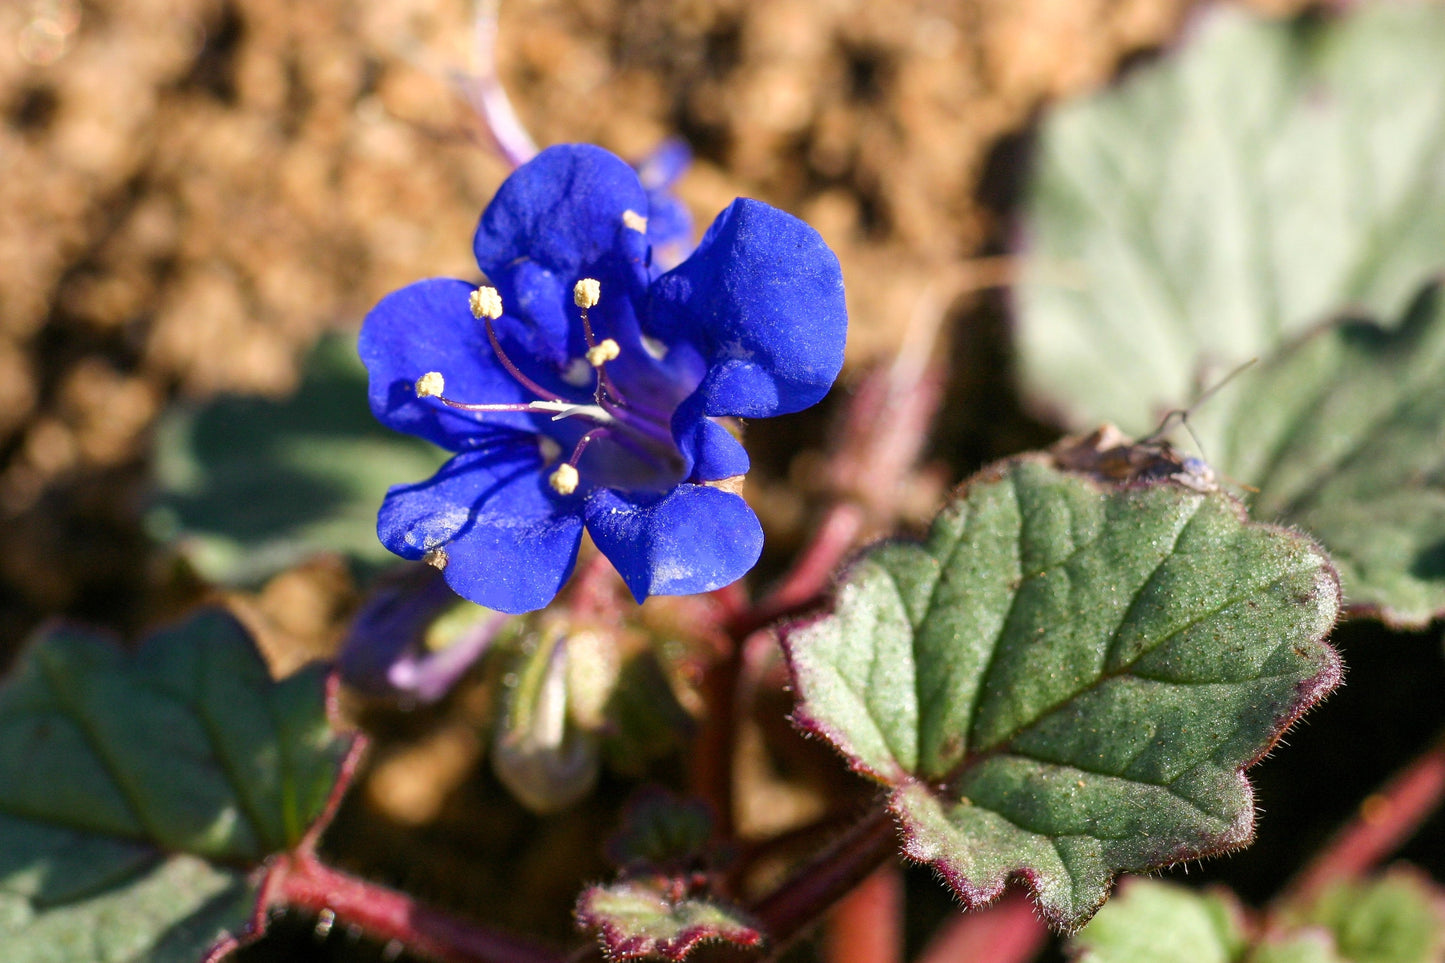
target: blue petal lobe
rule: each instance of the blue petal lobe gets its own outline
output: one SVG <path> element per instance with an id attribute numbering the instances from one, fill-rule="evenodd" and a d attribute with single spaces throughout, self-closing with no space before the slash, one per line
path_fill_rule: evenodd
<path id="1" fill-rule="evenodd" d="M 647 237 L 623 220 L 627 211 L 646 216 L 648 199 L 633 169 L 609 151 L 590 145 L 558 145 L 547 149 L 519 168 L 503 183 L 481 218 L 472 246 L 479 265 L 502 294 L 504 305 L 535 326 L 553 348 L 548 354 L 559 364 L 571 330 L 578 327 L 571 294 L 576 281 L 587 276 L 604 280 L 603 298 L 641 298 L 647 285 Z"/>
<path id="2" fill-rule="evenodd" d="M 671 421 L 671 428 L 678 447 L 688 464 L 686 478 L 693 481 L 713 481 L 746 474 L 750 466 L 750 460 L 745 448 L 726 428 L 702 414 L 704 400 L 695 393 L 677 409 Z"/>
<path id="3" fill-rule="evenodd" d="M 692 256 L 655 283 L 651 335 L 669 342 L 684 340 L 695 343 L 709 360 L 709 372 L 698 389 L 706 414 L 764 417 L 801 410 L 822 399 L 842 366 L 847 320 L 841 271 L 836 257 L 813 228 L 790 215 L 759 201 L 739 198 L 716 218 Z"/>
<path id="4" fill-rule="evenodd" d="M 533 443 L 509 443 L 456 455 L 428 481 L 390 488 L 378 515 L 378 537 L 389 550 L 405 558 L 419 559 L 436 547 L 446 551 L 445 580 L 459 595 L 486 607 L 509 613 L 532 611 L 548 604 L 574 569 L 583 525 L 576 501 L 565 502 L 546 485 L 541 457 Z"/>
<path id="5" fill-rule="evenodd" d="M 614 565 L 639 603 L 651 595 L 685 595 L 709 591 L 736 581 L 755 564 L 762 550 L 763 534 L 755 514 L 740 496 L 706 486 L 682 484 L 664 496 L 640 496 L 603 489 L 588 498 L 585 509 L 587 528 L 598 547 Z"/>
<path id="6" fill-rule="evenodd" d="M 453 451 L 461 450 L 500 430 L 533 431 L 533 417 L 521 412 L 465 413 L 447 408 L 435 399 L 419 399 L 415 393 L 415 379 L 434 370 L 444 374 L 446 396 L 473 403 L 520 403 L 534 399 L 499 363 L 487 338 L 484 325 L 472 315 L 468 301 L 474 286 L 459 280 L 434 279 L 418 282 L 386 296 L 364 319 L 357 349 L 369 375 L 369 401 L 376 418 L 392 429 L 418 435 Z M 497 325 L 504 330 L 509 319 L 504 317 Z"/>

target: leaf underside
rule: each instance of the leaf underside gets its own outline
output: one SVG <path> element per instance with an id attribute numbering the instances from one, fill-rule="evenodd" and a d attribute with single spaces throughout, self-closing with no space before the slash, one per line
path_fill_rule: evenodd
<path id="1" fill-rule="evenodd" d="M 885 544 L 867 553 L 844 577 L 832 614 L 785 631 L 785 644 L 800 698 L 796 720 L 834 743 L 856 769 L 891 787 L 890 805 L 903 829 L 905 855 L 933 865 L 969 907 L 993 900 L 1011 878 L 1026 883 L 1053 924 L 1067 930 L 1090 918 L 1119 871 L 1141 871 L 1244 845 L 1253 833 L 1252 792 L 1243 774 L 1302 712 L 1339 682 L 1338 655 L 1322 641 L 1339 611 L 1338 582 L 1328 560 L 1312 541 L 1292 532 L 1247 522 L 1238 503 L 1221 492 L 1201 492 L 1170 482 L 1113 487 L 1026 457 L 984 470 L 939 517 L 925 544 Z"/>
<path id="2" fill-rule="evenodd" d="M 274 683 L 248 634 L 228 613 L 207 609 L 172 629 L 151 636 L 133 656 L 109 639 L 66 627 L 51 628 L 26 650 L 0 693 L 0 941 L 36 947 L 27 959 L 65 961 L 169 959 L 165 946 L 209 945 L 221 929 L 244 924 L 252 897 L 243 870 L 297 844 L 321 811 L 337 776 L 348 741 L 332 733 L 325 714 L 324 676 L 313 667 Z M 48 935 L 75 926 L 78 934 L 42 953 Z"/>
<path id="3" fill-rule="evenodd" d="M 595 929 L 609 959 L 631 959 L 656 955 L 675 961 L 682 959 L 699 944 L 711 941 L 723 941 L 746 947 L 757 946 L 763 938 L 754 923 L 741 911 L 716 901 L 699 897 L 669 898 L 659 886 L 635 880 L 588 888 L 579 899 L 576 915 L 580 925 Z"/>
<path id="4" fill-rule="evenodd" d="M 1376 614 L 1394 626 L 1422 627 L 1445 610 L 1445 299 L 1436 285 L 1426 287 L 1397 324 L 1387 329 L 1365 320 L 1345 320 L 1312 333 L 1229 383 L 1192 420 L 1199 438 L 1223 474 L 1259 490 L 1251 498 L 1253 514 L 1306 528 L 1326 545 L 1340 571 L 1350 609 Z"/>
<path id="5" fill-rule="evenodd" d="M 338 552 L 362 566 L 379 566 L 394 558 L 375 537 L 376 512 L 389 485 L 398 478 L 428 477 L 446 455 L 427 442 L 386 429 L 373 418 L 365 405 L 367 379 L 350 338 L 323 338 L 308 361 L 302 384 L 293 397 L 281 401 L 227 396 L 199 408 L 174 410 L 158 428 L 156 450 L 157 501 L 147 526 L 164 540 L 175 542 L 206 579 L 225 584 L 253 584 L 318 552 Z"/>
<path id="6" fill-rule="evenodd" d="M 1262 355 L 1348 304 L 1395 319 L 1421 283 L 1439 268 L 1445 244 L 1445 74 L 1435 68 L 1445 47 L 1445 7 L 1426 3 L 1360 4 L 1328 22 L 1265 23 L 1236 8 L 1216 4 L 1176 55 L 1128 76 L 1117 88 L 1055 110 L 1043 125 L 1022 236 L 1027 257 L 1018 296 L 1021 375 L 1029 395 L 1056 405 L 1071 426 L 1082 430 L 1108 420 L 1137 436 L 1152 428 L 1162 410 L 1182 405 L 1235 364 Z"/>

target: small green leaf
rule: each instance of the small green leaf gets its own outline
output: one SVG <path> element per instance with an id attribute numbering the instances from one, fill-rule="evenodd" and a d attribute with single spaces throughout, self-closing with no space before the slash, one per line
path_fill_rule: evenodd
<path id="1" fill-rule="evenodd" d="M 1320 930 L 1309 930 L 1282 937 L 1266 939 L 1247 958 L 1247 963 L 1350 963 L 1336 952 L 1332 938 L 1328 932 Z"/>
<path id="2" fill-rule="evenodd" d="M 158 428 L 155 460 L 158 494 L 147 523 L 158 539 L 176 542 L 202 574 L 213 581 L 235 584 L 253 583 L 323 550 L 341 553 L 361 565 L 379 566 L 394 558 L 375 537 L 376 514 L 388 486 L 400 479 L 425 477 L 437 469 L 446 454 L 425 441 L 389 430 L 374 420 L 366 405 L 367 381 L 351 338 L 323 338 L 308 361 L 301 386 L 293 397 L 282 401 L 235 397 L 221 398 L 203 407 L 173 410 Z"/>
<path id="3" fill-rule="evenodd" d="M 1437 963 L 1445 954 L 1445 917 L 1442 913 L 1442 893 L 1432 882 L 1414 873 L 1396 870 L 1374 881 L 1342 883 L 1326 891 L 1301 917 L 1300 922 L 1326 927 L 1333 933 L 1340 957 L 1352 963 Z"/>
<path id="4" fill-rule="evenodd" d="M 1241 846 L 1253 835 L 1253 793 L 1243 774 L 1299 715 L 1337 684 L 1341 670 L 1337 654 L 1322 641 L 1338 613 L 1338 583 L 1326 557 L 1303 535 L 1247 522 L 1239 504 L 1222 492 L 1200 492 L 1168 481 L 1114 488 L 1029 457 L 986 469 L 937 519 L 926 544 L 889 544 L 868 553 L 846 574 L 832 614 L 784 632 L 800 702 L 796 720 L 827 738 L 861 771 L 893 787 L 891 805 L 905 831 L 907 856 L 932 864 L 970 907 L 993 900 L 1011 877 L 1026 881 L 1047 917 L 1064 929 L 1079 925 L 1104 901 L 1111 877 Z"/>
<path id="5" fill-rule="evenodd" d="M 1328 890 L 1305 910 L 1280 913 L 1264 934 L 1248 934 L 1237 904 L 1228 894 L 1201 893 L 1173 883 L 1136 879 L 1126 881 L 1118 898 L 1105 907 L 1068 945 L 1079 963 L 1228 963 L 1237 959 L 1253 963 L 1437 963 L 1445 949 L 1445 918 L 1442 914 L 1439 888 L 1421 875 L 1397 869 L 1375 880 L 1343 882 Z"/>
<path id="6" fill-rule="evenodd" d="M 624 809 L 622 826 L 607 842 L 608 857 L 620 868 L 645 867 L 656 869 L 699 865 L 704 862 L 715 829 L 711 806 L 703 800 L 681 798 L 664 789 L 649 787 L 638 793 Z"/>
<path id="7" fill-rule="evenodd" d="M 751 920 L 739 910 L 707 898 L 666 893 L 666 884 L 631 880 L 607 886 L 592 886 L 581 895 L 576 912 L 581 926 L 597 929 L 608 959 L 631 959 L 650 956 L 660 956 L 673 961 L 681 960 L 700 943 L 719 940 L 750 947 L 761 943 L 761 934 Z"/>
<path id="8" fill-rule="evenodd" d="M 1307 529 L 1326 545 L 1339 569 L 1351 608 L 1377 613 L 1392 625 L 1421 627 L 1445 610 L 1445 298 L 1435 285 L 1426 288 L 1392 330 L 1361 320 L 1346 320 L 1316 332 L 1238 376 L 1197 412 L 1191 423 L 1219 472 L 1256 489 L 1251 508 L 1256 517 L 1282 521 Z"/>
<path id="9" fill-rule="evenodd" d="M 1077 429 L 1112 420 L 1136 436 L 1152 428 L 1161 410 L 1187 403 L 1204 380 L 1248 358 L 1262 355 L 1349 303 L 1382 317 L 1396 317 L 1419 286 L 1445 259 L 1445 73 L 1435 69 L 1445 48 L 1445 6 L 1427 3 L 1353 4 L 1349 13 L 1330 20 L 1266 24 L 1227 4 L 1214 6 L 1181 50 L 1096 97 L 1057 109 L 1044 123 L 1022 232 L 1028 253 L 1020 289 L 1019 352 L 1024 384 L 1034 396 L 1058 405 Z"/>
<path id="10" fill-rule="evenodd" d="M 1152 963 L 1232 963 L 1246 947 L 1239 905 L 1227 895 L 1197 892 L 1155 880 L 1131 879 L 1122 886 L 1119 895 L 1079 932 L 1070 945 L 1080 963 L 1138 963 L 1146 960 Z"/>
<path id="11" fill-rule="evenodd" d="M 43 633 L 24 653 L 0 692 L 0 942 L 7 947 L 5 959 L 66 962 L 194 959 L 222 930 L 243 925 L 255 896 L 241 871 L 297 844 L 321 812 L 337 778 L 348 741 L 332 733 L 326 717 L 323 673 L 313 667 L 275 683 L 246 631 L 224 611 L 206 609 L 170 630 L 154 635 L 132 656 L 109 639 L 62 626 Z"/>

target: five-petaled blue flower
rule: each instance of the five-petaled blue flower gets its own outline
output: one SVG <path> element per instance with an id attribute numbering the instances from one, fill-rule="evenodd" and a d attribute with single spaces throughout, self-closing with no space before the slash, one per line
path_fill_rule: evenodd
<path id="1" fill-rule="evenodd" d="M 378 516 L 379 539 L 394 553 L 442 566 L 448 584 L 463 597 L 504 612 L 540 609 L 554 597 L 575 565 L 584 526 L 639 600 L 653 594 L 693 594 L 729 584 L 750 569 L 761 552 L 762 534 L 756 517 L 740 496 L 709 484 L 746 473 L 748 454 L 716 417 L 760 418 L 804 409 L 822 399 L 840 370 L 847 322 L 838 260 L 810 226 L 764 203 L 740 198 L 718 216 L 691 257 L 664 274 L 650 260 L 647 194 L 632 168 L 604 149 L 564 144 L 544 151 L 510 175 L 484 213 L 474 239 L 475 258 L 494 288 L 441 278 L 419 282 L 387 296 L 367 315 L 360 338 L 372 409 L 381 422 L 457 452 L 429 481 L 390 488 Z"/>

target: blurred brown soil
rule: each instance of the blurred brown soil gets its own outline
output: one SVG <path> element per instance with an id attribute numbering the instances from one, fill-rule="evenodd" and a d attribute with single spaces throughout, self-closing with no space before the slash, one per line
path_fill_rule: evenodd
<path id="1" fill-rule="evenodd" d="M 10 0 L 0 5 L 0 647 L 8 651 L 41 617 L 64 612 L 133 632 L 162 607 L 169 569 L 142 532 L 149 427 L 168 401 L 232 391 L 284 394 L 294 383 L 297 360 L 325 329 L 351 329 L 383 293 L 426 275 L 474 276 L 469 243 L 477 215 L 508 167 L 487 149 L 448 75 L 470 67 L 471 7 L 461 0 Z M 971 277 L 1007 278 L 1007 263 L 990 262 L 970 276 L 969 259 L 1001 250 L 1030 125 L 1046 102 L 1102 85 L 1132 56 L 1170 41 L 1188 12 L 1185 0 L 508 0 L 501 6 L 499 73 L 537 143 L 592 140 L 636 160 L 669 135 L 686 138 L 698 159 L 678 189 L 703 225 L 736 194 L 760 197 L 810 220 L 841 255 L 851 304 L 851 369 L 890 352 L 924 297 L 948 313 L 956 407 L 983 419 L 1005 416 L 972 402 L 1009 392 L 1001 301 L 959 295 Z M 324 610 L 349 589 L 324 568 L 271 592 Z M 784 456 L 760 458 L 759 498 L 798 514 Z M 450 772 L 471 751 L 467 738 L 445 728 L 416 750 Z M 326 619 L 282 614 L 274 620 L 326 635 Z M 791 439 L 788 454 L 818 443 L 816 437 Z M 1303 4 L 1280 0 L 1255 5 L 1283 11 Z"/>
<path id="2" fill-rule="evenodd" d="M 464 0 L 13 0 L 0 6 L 0 605 L 0 637 L 12 644 L 38 617 L 61 611 L 129 628 L 146 615 L 142 600 L 156 577 L 139 527 L 148 428 L 168 399 L 227 391 L 283 393 L 293 384 L 297 359 L 325 328 L 351 328 L 381 294 L 421 276 L 474 274 L 467 243 L 478 211 L 507 170 L 481 143 L 449 76 L 470 66 L 470 7 Z M 848 356 L 853 364 L 889 352 L 922 295 L 955 301 L 944 274 L 1000 239 L 996 195 L 1018 181 L 1018 151 L 998 150 L 1023 132 L 1044 102 L 1103 84 L 1127 56 L 1168 41 L 1186 12 L 1183 0 L 695 0 L 656 2 L 526 0 L 502 5 L 499 72 L 538 144 L 590 139 L 636 159 L 671 134 L 687 138 L 699 159 L 679 189 L 703 223 L 737 193 L 764 198 L 814 222 L 843 258 L 853 320 Z M 975 369 L 960 376 L 983 385 L 993 375 Z"/>

